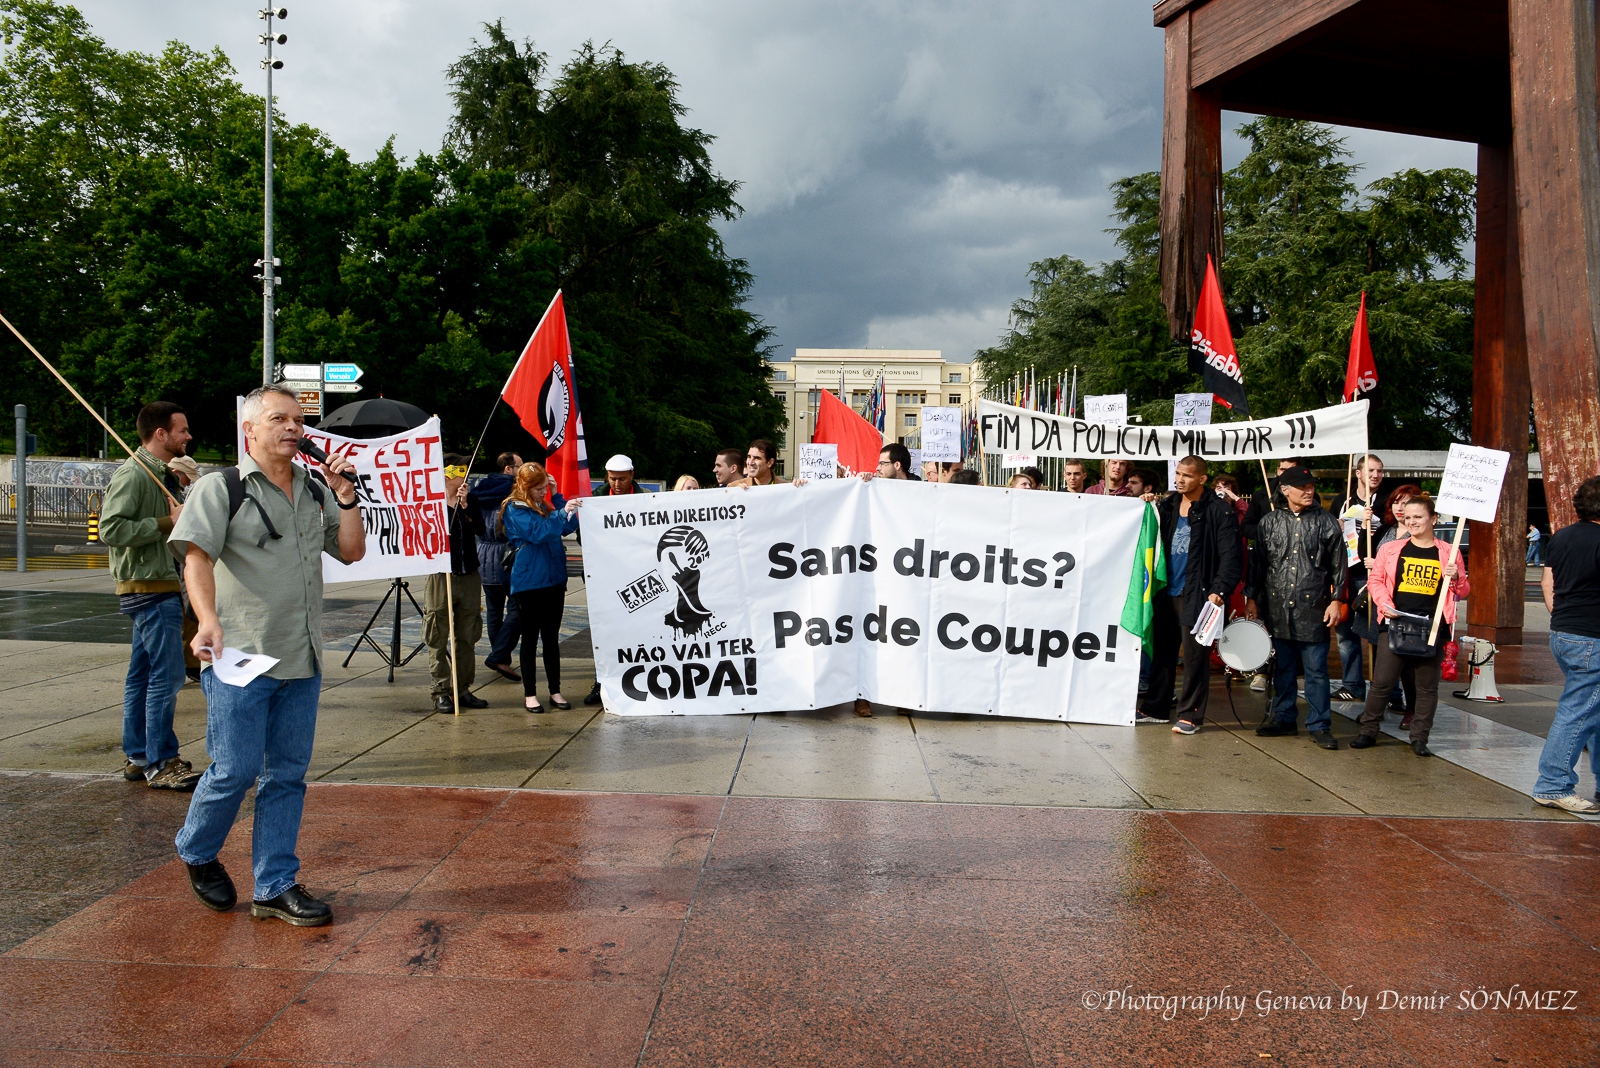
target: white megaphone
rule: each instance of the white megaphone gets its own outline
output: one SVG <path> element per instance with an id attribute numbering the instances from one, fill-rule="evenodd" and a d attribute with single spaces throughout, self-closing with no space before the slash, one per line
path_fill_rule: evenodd
<path id="1" fill-rule="evenodd" d="M 1468 700 L 1500 703 L 1504 701 L 1497 689 L 1493 661 L 1498 648 L 1488 641 L 1463 635 L 1459 640 L 1468 649 L 1468 663 L 1471 674 L 1467 690 L 1453 691 L 1453 696 Z"/>

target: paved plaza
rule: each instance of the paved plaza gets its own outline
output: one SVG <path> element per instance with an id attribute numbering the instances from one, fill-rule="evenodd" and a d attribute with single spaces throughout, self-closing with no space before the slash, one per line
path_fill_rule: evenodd
<path id="1" fill-rule="evenodd" d="M 1560 685 L 1538 633 L 1499 660 L 1503 706 L 1443 704 L 1428 760 L 1393 739 L 1368 751 L 1321 751 L 1306 738 L 1256 738 L 1262 695 L 1216 683 L 1208 727 L 1189 739 L 1168 731 L 942 715 L 855 717 L 848 707 L 774 715 L 629 720 L 577 703 L 593 679 L 584 588 L 575 579 L 563 635 L 570 713 L 524 714 L 519 687 L 479 669 L 477 691 L 491 706 L 452 717 L 431 712 L 424 654 L 394 680 L 370 647 L 340 666 L 386 586 L 329 587 L 325 688 L 301 844 L 304 883 L 336 908 L 333 927 L 307 930 L 201 910 L 171 849 L 189 798 L 123 782 L 119 743 L 126 632 L 104 571 L 44 571 L 0 580 L 0 817 L 7 853 L 0 931 L 0 1064 L 740 1065 L 1593 1064 L 1599 1061 L 1600 830 L 1530 801 L 1531 772 Z M 177 710 L 184 755 L 204 767 L 204 701 L 188 685 Z M 249 871 L 248 808 L 221 858 L 237 877 Z M 1334 721 L 1342 742 L 1354 736 L 1353 705 Z M 401 638 L 409 652 L 421 629 L 408 617 Z"/>

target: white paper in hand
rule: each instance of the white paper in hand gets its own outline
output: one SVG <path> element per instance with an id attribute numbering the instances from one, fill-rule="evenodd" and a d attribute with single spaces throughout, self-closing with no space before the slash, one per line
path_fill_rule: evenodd
<path id="1" fill-rule="evenodd" d="M 211 668 L 219 681 L 232 686 L 243 687 L 279 663 L 279 659 L 259 654 L 248 653 L 226 646 L 220 654 L 211 649 L 212 662 L 202 666 Z"/>
<path id="2" fill-rule="evenodd" d="M 1224 614 L 1222 609 L 1208 599 L 1203 606 L 1191 632 L 1200 646 L 1209 646 L 1215 643 L 1223 632 Z"/>

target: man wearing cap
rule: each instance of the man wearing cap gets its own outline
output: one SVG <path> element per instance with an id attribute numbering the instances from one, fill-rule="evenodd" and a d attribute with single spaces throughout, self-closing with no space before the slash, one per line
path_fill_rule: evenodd
<path id="1" fill-rule="evenodd" d="M 1292 736 L 1297 733 L 1296 676 L 1303 669 L 1308 707 L 1307 727 L 1313 741 L 1324 750 L 1339 748 L 1332 734 L 1328 667 L 1329 629 L 1342 619 L 1346 584 L 1346 547 L 1340 522 L 1319 506 L 1313 473 L 1299 464 L 1282 471 L 1278 481 L 1285 505 L 1260 518 L 1252 559 L 1251 579 L 1246 588 L 1245 616 L 1252 620 L 1264 614 L 1273 639 L 1275 657 L 1273 721 L 1256 729 L 1259 736 Z M 1258 611 L 1258 601 L 1265 602 L 1265 613 Z"/>
<path id="2" fill-rule="evenodd" d="M 634 494 L 638 491 L 634 482 L 634 464 L 630 457 L 623 454 L 614 454 L 605 464 L 606 478 L 605 484 L 594 491 L 592 495 L 597 497 L 602 496 Z"/>

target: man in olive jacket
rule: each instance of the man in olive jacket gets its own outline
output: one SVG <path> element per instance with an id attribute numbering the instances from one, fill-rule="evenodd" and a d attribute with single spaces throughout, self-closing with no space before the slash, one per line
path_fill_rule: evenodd
<path id="1" fill-rule="evenodd" d="M 167 463 L 183 455 L 191 436 L 182 407 L 160 400 L 144 406 L 135 420 L 141 444 L 135 455 L 119 467 L 106 490 L 100 522 L 100 539 L 107 545 L 121 613 L 130 616 L 133 626 L 131 657 L 125 683 L 123 736 L 124 776 L 128 781 L 144 781 L 152 788 L 191 790 L 200 776 L 179 755 L 179 744 L 173 727 L 177 694 L 185 678 L 182 632 L 182 608 L 178 564 L 166 541 L 182 509 L 180 485 Z"/>

